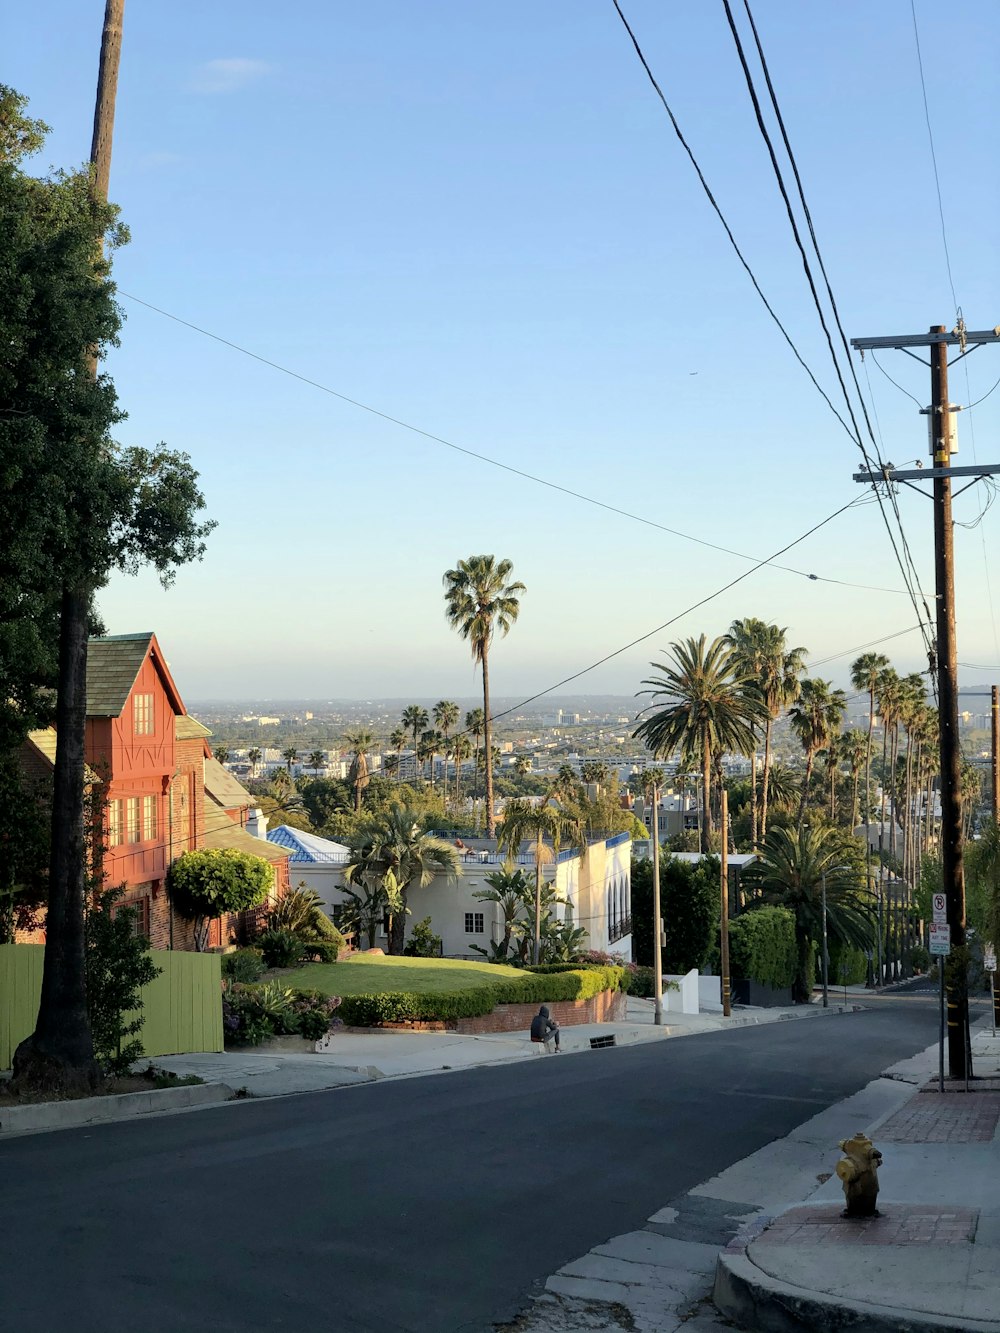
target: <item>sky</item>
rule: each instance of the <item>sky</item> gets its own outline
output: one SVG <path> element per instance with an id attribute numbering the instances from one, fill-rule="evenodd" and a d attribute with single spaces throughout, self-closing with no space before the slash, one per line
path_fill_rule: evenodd
<path id="1" fill-rule="evenodd" d="M 789 352 L 729 246 L 609 0 L 365 0 L 304 0 L 279 12 L 261 0 L 128 0 L 110 186 L 133 236 L 113 266 L 127 322 L 107 365 L 129 418 L 117 433 L 125 444 L 167 443 L 192 455 L 216 527 L 202 563 L 184 568 L 166 593 L 151 575 L 114 579 L 99 600 L 109 633 L 155 629 L 183 695 L 218 698 L 472 695 L 476 687 L 470 653 L 445 620 L 441 574 L 473 552 L 508 557 L 526 588 L 517 625 L 491 654 L 492 687 L 506 697 L 543 691 L 673 619 L 673 623 L 570 684 L 573 693 L 634 693 L 674 639 L 723 633 L 736 616 L 773 620 L 809 651 L 813 671 L 843 685 L 855 653 L 877 639 L 901 672 L 926 667 L 917 621 L 871 491 L 851 481 L 862 455 Z M 757 0 L 753 10 L 848 338 L 954 326 L 909 0 Z M 842 399 L 719 1 L 622 0 L 622 7 L 763 290 L 828 395 Z M 969 329 L 1000 325 L 995 73 L 1000 37 L 996 0 L 915 1 L 955 291 Z M 75 166 L 88 156 L 103 12 L 102 0 L 43 0 L 4 15 L 5 77 L 53 129 L 33 170 Z M 980 483 L 955 503 L 956 539 L 959 661 L 963 687 L 1000 680 L 1000 504 L 976 523 L 988 494 Z M 892 350 L 878 359 L 914 402 L 867 359 L 855 367 L 885 457 L 899 466 L 927 456 L 928 370 Z M 925 496 L 903 487 L 897 502 L 924 593 L 933 594 L 932 509 Z M 997 458 L 1000 391 L 959 418 L 960 464 Z M 980 399 L 1000 376 L 1000 349 L 984 347 L 952 370 L 952 401 Z M 345 398 L 627 514 L 617 513 L 493 466 L 353 405 Z M 688 610 L 767 557 L 852 501 L 858 502 L 779 559 L 720 595 Z M 289 376 L 177 321 L 183 320 L 294 372 Z M 735 555 L 698 545 L 661 527 L 731 549 Z"/>

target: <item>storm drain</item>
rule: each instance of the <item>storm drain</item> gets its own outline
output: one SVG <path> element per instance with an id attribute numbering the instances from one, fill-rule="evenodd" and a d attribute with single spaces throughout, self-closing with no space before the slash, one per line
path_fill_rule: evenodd
<path id="1" fill-rule="evenodd" d="M 615 1046 L 615 1033 L 590 1038 L 590 1045 L 591 1049 L 598 1049 Z"/>

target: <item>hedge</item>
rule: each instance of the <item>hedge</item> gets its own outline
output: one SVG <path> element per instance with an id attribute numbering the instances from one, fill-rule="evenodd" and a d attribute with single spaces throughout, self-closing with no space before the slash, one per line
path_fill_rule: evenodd
<path id="1" fill-rule="evenodd" d="M 789 909 L 781 907 L 762 907 L 747 911 L 731 921 L 729 928 L 730 956 L 731 971 L 734 978 L 749 979 L 776 989 L 785 989 L 793 985 L 798 966 L 794 915 Z"/>
<path id="2" fill-rule="evenodd" d="M 353 1026 L 373 1026 L 387 1022 L 432 1021 L 483 1016 L 490 1013 L 498 1004 L 511 1003 L 531 1004 L 567 1000 L 584 1000 L 602 992 L 621 989 L 625 969 L 615 966 L 597 966 L 540 974 L 526 973 L 515 981 L 498 982 L 464 991 L 423 994 L 401 991 L 343 996 L 339 1012 L 342 1021 Z"/>

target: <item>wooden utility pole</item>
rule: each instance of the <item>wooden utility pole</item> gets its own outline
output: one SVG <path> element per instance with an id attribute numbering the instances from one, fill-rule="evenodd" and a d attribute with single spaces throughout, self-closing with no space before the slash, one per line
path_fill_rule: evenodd
<path id="1" fill-rule="evenodd" d="M 991 807 L 994 821 L 1000 820 L 1000 687 L 993 685 L 991 689 L 991 747 L 992 769 L 992 796 Z"/>
<path id="2" fill-rule="evenodd" d="M 661 901 L 660 865 L 659 812 L 660 789 L 658 784 L 654 784 L 652 790 L 653 807 L 651 820 L 653 843 L 652 872 L 653 876 L 653 940 L 654 962 L 654 1025 L 662 1025 L 663 1019 L 662 979 L 662 935 L 663 931 Z"/>
<path id="3" fill-rule="evenodd" d="M 721 796 L 721 828 L 722 832 L 720 864 L 720 963 L 723 1013 L 725 1017 L 731 1016 L 731 993 L 729 947 L 729 895 L 728 872 L 728 794 L 723 784 Z"/>
<path id="4" fill-rule="evenodd" d="M 937 677 L 939 711 L 942 861 L 952 953 L 947 970 L 947 1027 L 949 1072 L 952 1078 L 967 1078 L 970 1072 L 968 1025 L 968 987 L 965 924 L 966 920 L 961 785 L 961 757 L 958 726 L 958 695 L 952 506 L 952 478 L 962 476 L 978 478 L 1000 471 L 1000 465 L 951 466 L 954 410 L 948 399 L 948 345 L 960 345 L 962 356 L 970 346 L 1000 342 L 1000 327 L 972 332 L 962 326 L 949 333 L 944 326 L 932 326 L 927 334 L 903 335 L 850 340 L 855 349 L 926 347 L 929 351 L 931 375 L 931 405 L 929 411 L 932 468 L 911 470 L 895 469 L 889 463 L 880 470 L 853 474 L 856 481 L 887 485 L 932 480 L 933 490 L 936 614 L 936 643 L 931 665 Z"/>

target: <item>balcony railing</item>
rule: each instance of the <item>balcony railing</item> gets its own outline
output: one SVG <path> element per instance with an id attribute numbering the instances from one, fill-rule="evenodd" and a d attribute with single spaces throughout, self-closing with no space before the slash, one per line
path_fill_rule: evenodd
<path id="1" fill-rule="evenodd" d="M 631 920 L 631 916 L 627 916 L 609 925 L 609 942 L 615 942 L 631 934 L 632 930 Z"/>

